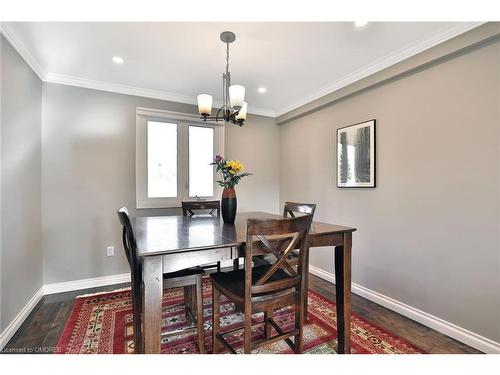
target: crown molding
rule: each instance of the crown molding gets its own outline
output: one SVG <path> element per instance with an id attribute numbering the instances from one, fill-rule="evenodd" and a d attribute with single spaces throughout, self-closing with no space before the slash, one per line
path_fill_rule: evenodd
<path id="1" fill-rule="evenodd" d="M 281 116 L 293 110 L 347 86 L 382 70 L 398 63 L 426 50 L 480 26 L 487 22 L 469 22 L 462 23 L 437 35 L 414 44 L 406 46 L 392 54 L 385 56 L 331 84 L 325 86 L 316 92 L 306 96 L 290 105 L 283 107 L 276 111 L 276 117 Z"/>
<path id="2" fill-rule="evenodd" d="M 182 103 L 196 105 L 197 103 L 193 97 L 188 96 L 155 89 L 142 88 L 121 84 L 114 83 L 71 76 L 52 73 L 48 73 L 45 77 L 44 81 L 46 82 L 91 89 L 135 96 L 145 97 L 162 100 Z"/>
<path id="3" fill-rule="evenodd" d="M 71 76 L 48 72 L 46 70 L 29 51 L 8 24 L 4 22 L 0 22 L 0 31 L 14 48 L 42 81 L 46 82 L 110 92 L 175 102 L 194 105 L 197 105 L 196 97 L 161 90 L 144 88 L 114 83 Z M 270 117 L 276 117 L 276 113 L 272 110 L 264 108 L 257 108 L 250 106 L 248 113 Z M 214 107 L 219 107 L 223 104 L 218 101 L 214 101 Z"/>
<path id="4" fill-rule="evenodd" d="M 197 101 L 195 97 L 160 90 L 144 88 L 120 84 L 82 78 L 52 73 L 47 73 L 44 80 L 46 82 L 85 88 L 123 94 L 150 98 L 187 104 L 197 105 Z M 271 110 L 260 108 L 252 108 L 250 105 L 249 109 L 249 113 L 259 115 L 271 117 L 275 118 L 275 112 Z M 214 102 L 214 107 L 220 107 L 221 103 L 217 101 Z"/>
<path id="5" fill-rule="evenodd" d="M 283 107 L 276 111 L 270 109 L 249 107 L 249 113 L 259 115 L 276 118 L 322 97 L 345 87 L 408 58 L 482 25 L 487 22 L 464 22 L 442 33 L 417 43 L 405 47 L 387 56 L 383 57 L 347 76 L 322 88 L 316 92 L 302 98 L 289 105 Z M 0 25 L 0 31 L 38 76 L 42 81 L 109 92 L 138 96 L 187 104 L 198 105 L 195 97 L 159 90 L 131 86 L 47 72 L 28 50 L 16 35 L 7 23 L 3 22 Z M 220 107 L 221 103 L 215 100 L 214 107 Z"/>
<path id="6" fill-rule="evenodd" d="M 0 32 L 7 40 L 25 61 L 35 73 L 43 81 L 46 75 L 46 71 L 42 66 L 29 51 L 15 34 L 8 24 L 4 22 L 0 22 Z"/>

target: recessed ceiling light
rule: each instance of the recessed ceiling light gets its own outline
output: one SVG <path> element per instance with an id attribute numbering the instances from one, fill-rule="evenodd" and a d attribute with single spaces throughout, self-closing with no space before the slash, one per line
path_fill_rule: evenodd
<path id="1" fill-rule="evenodd" d="M 365 26 L 369 23 L 366 21 L 355 21 L 354 24 L 356 27 L 360 28 Z"/>
<path id="2" fill-rule="evenodd" d="M 122 64 L 124 63 L 124 59 L 122 57 L 118 56 L 114 56 L 112 59 L 112 61 L 116 64 Z"/>
<path id="3" fill-rule="evenodd" d="M 267 91 L 268 90 L 264 87 L 259 87 L 258 90 L 259 93 L 266 93 Z"/>

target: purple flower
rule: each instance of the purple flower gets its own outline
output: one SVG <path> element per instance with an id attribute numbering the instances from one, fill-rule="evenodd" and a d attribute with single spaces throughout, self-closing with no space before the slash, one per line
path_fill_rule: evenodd
<path id="1" fill-rule="evenodd" d="M 216 162 L 220 162 L 222 159 L 223 161 L 223 157 L 219 155 L 216 155 L 215 160 Z"/>

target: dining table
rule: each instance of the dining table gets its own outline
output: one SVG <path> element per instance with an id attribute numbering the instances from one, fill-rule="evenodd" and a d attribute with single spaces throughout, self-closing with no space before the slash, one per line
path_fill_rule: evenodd
<path id="1" fill-rule="evenodd" d="M 234 224 L 226 224 L 218 217 L 207 215 L 188 217 L 178 215 L 164 216 L 143 216 L 132 219 L 132 224 L 136 239 L 138 255 L 142 265 L 143 285 L 143 351 L 150 354 L 161 353 L 161 318 L 163 287 L 163 273 L 172 272 L 191 267 L 227 260 L 237 260 L 244 257 L 247 220 L 251 218 L 260 218 L 283 219 L 283 216 L 264 212 L 243 212 L 237 214 Z M 352 235 L 356 228 L 313 221 L 309 234 L 310 252 L 319 247 L 333 247 L 334 253 L 337 341 L 337 353 L 342 354 L 351 353 L 351 269 Z"/>

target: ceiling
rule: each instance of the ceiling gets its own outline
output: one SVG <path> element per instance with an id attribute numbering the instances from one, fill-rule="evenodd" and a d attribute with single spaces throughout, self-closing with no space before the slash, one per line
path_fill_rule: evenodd
<path id="1" fill-rule="evenodd" d="M 124 23 L 105 22 L 101 23 L 9 22 L 2 25 L 4 33 L 41 77 L 46 81 L 152 97 L 195 104 L 197 93 L 210 93 L 216 101 L 221 99 L 221 75 L 225 68 L 225 46 L 219 39 L 220 32 L 228 30 L 235 31 L 237 39 L 230 47 L 230 68 L 233 83 L 245 85 L 249 112 L 277 116 L 342 87 L 475 27 L 478 23 L 441 22 L 371 23 L 359 29 L 349 22 L 198 23 L 178 22 L 146 23 L 142 22 Z M 117 66 L 110 59 L 114 56 L 121 56 L 125 62 Z M 265 94 L 258 93 L 259 86 L 268 88 Z"/>

